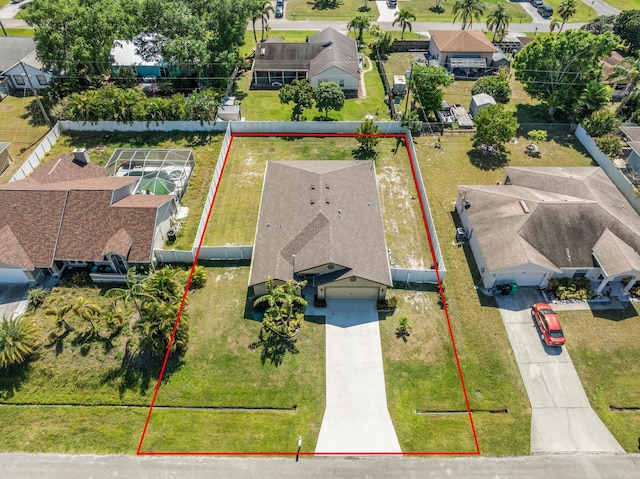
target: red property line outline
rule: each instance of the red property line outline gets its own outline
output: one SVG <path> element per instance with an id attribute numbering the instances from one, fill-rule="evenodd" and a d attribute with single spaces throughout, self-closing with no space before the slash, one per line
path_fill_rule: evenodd
<path id="1" fill-rule="evenodd" d="M 475 445 L 476 451 L 433 451 L 391 452 L 354 452 L 350 453 L 340 452 L 328 452 L 324 453 L 308 452 L 173 452 L 142 452 L 142 447 L 147 431 L 157 396 L 160 389 L 172 346 L 188 293 L 193 274 L 215 202 L 226 165 L 232 146 L 234 137 L 349 137 L 366 136 L 403 139 L 407 146 L 409 139 L 407 134 L 362 134 L 340 133 L 269 133 L 254 132 L 252 133 L 232 133 L 224 158 L 219 180 L 210 205 L 205 224 L 196 252 L 180 307 L 155 388 L 152 399 L 138 446 L 136 454 L 142 456 L 296 456 L 361 456 L 396 455 L 480 455 L 480 450 L 478 440 L 461 367 L 443 287 L 423 203 L 422 196 L 418 195 L 423 222 L 428 239 L 431 256 L 435 269 L 439 292 L 442 303 L 453 348 L 456 365 L 464 397 Z M 407 147 L 414 183 L 419 192 L 419 188 L 411 149 Z"/>

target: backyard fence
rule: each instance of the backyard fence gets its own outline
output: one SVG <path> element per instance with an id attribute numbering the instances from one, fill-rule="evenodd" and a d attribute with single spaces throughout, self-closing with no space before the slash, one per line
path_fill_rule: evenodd
<path id="1" fill-rule="evenodd" d="M 430 283 L 437 283 L 437 278 L 435 270 L 418 270 L 399 268 L 391 268 L 391 275 L 394 283 L 402 283 L 406 284 L 415 283 L 419 284 Z M 441 269 L 440 279 L 443 280 L 444 276 L 443 272 Z"/>
<path id="2" fill-rule="evenodd" d="M 27 159 L 9 181 L 10 182 L 23 179 L 29 176 L 38 165 L 43 157 L 51 150 L 52 146 L 56 143 L 61 131 L 59 124 L 58 122 L 48 133 L 35 150 L 31 153 Z"/>

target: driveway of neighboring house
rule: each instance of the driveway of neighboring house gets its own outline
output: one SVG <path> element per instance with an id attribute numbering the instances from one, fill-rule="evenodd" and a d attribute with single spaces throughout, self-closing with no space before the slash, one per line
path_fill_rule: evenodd
<path id="1" fill-rule="evenodd" d="M 387 6 L 386 0 L 380 1 L 378 0 L 375 2 L 379 12 L 379 16 L 376 22 L 393 22 L 395 19 L 395 15 L 399 10 L 398 6 L 391 8 Z"/>
<path id="2" fill-rule="evenodd" d="M 24 2 L 14 3 L 10 2 L 2 7 L 0 7 L 0 19 L 12 19 L 31 1 L 29 0 L 22 1 Z"/>
<path id="3" fill-rule="evenodd" d="M 378 318 L 374 301 L 330 300 L 326 308 L 316 312 L 326 315 L 326 407 L 316 448 L 316 453 L 400 453 L 401 449 L 387 407 L 386 394 Z"/>
<path id="4" fill-rule="evenodd" d="M 29 288 L 27 284 L 9 285 L 2 284 L 4 285 L 0 285 L 0 318 L 5 316 L 9 318 L 15 315 L 22 315 L 26 310 L 28 305 L 27 300 L 27 295 Z"/>
<path id="5" fill-rule="evenodd" d="M 539 332 L 531 315 L 531 305 L 544 300 L 540 291 L 534 288 L 520 288 L 516 294 L 496 297 L 501 314 L 532 408 L 531 452 L 536 453 L 562 453 L 577 452 L 600 453 L 621 453 L 625 452 L 591 407 L 572 362 L 567 347 L 547 347 L 541 339 Z M 567 339 L 570 348 L 571 338 Z"/>

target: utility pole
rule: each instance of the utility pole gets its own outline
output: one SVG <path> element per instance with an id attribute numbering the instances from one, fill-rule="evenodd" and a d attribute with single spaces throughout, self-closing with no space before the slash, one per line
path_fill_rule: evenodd
<path id="1" fill-rule="evenodd" d="M 34 87 L 30 77 L 22 60 L 18 60 L 23 70 L 30 87 L 33 93 L 40 108 L 42 114 L 49 128 L 52 128 L 52 124 L 40 99 L 35 88 Z"/>
<path id="2" fill-rule="evenodd" d="M 4 32 L 4 36 L 8 36 L 8 34 L 1 20 L 0 21 L 0 29 L 1 27 L 3 34 Z"/>
<path id="3" fill-rule="evenodd" d="M 413 75 L 412 75 L 414 63 L 412 61 L 409 76 L 408 80 L 409 80 L 407 87 L 407 95 L 405 107 L 405 110 L 403 114 L 403 121 L 405 120 L 407 116 L 407 112 L 409 104 L 410 94 L 411 90 L 410 85 Z"/>

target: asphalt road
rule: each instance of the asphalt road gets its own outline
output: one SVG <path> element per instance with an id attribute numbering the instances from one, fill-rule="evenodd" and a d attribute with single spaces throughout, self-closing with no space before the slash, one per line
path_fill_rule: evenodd
<path id="1" fill-rule="evenodd" d="M 640 455 L 599 455 L 586 454 L 564 455 L 541 455 L 522 457 L 497 458 L 477 457 L 445 458 L 382 457 L 348 458 L 285 458 L 154 457 L 116 456 L 90 456 L 2 454 L 0 458 L 0 469 L 3 479 L 91 479 L 114 478 L 121 479 L 208 478 L 241 479 L 246 478 L 279 479 L 356 478 L 378 479 L 408 478 L 509 479 L 528 479 L 551 478 L 574 479 L 637 479 L 640 471 Z"/>

